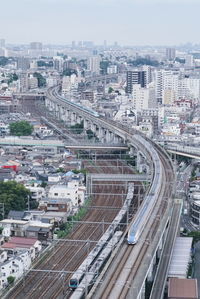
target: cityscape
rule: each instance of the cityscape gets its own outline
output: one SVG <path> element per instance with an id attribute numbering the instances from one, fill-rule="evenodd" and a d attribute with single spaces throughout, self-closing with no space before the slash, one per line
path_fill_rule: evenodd
<path id="1" fill-rule="evenodd" d="M 3 7 L 0 23 L 0 299 L 62 299 L 66 298 L 77 299 L 200 299 L 200 42 L 196 39 L 195 24 L 199 5 L 197 0 L 184 0 L 181 6 L 179 0 L 159 1 L 136 0 L 134 4 L 126 0 L 117 4 L 110 0 L 94 3 L 88 0 L 82 2 L 42 0 L 37 4 L 31 0 L 24 0 L 18 6 L 10 0 Z M 185 17 L 192 9 L 195 13 L 189 24 L 185 24 Z M 134 7 L 135 17 L 130 18 Z M 183 14 L 178 15 L 179 8 Z M 55 19 L 51 18 L 55 11 Z"/>

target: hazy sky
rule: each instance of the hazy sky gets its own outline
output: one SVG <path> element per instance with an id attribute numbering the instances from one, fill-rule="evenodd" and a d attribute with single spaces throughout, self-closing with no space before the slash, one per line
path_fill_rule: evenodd
<path id="1" fill-rule="evenodd" d="M 200 43 L 200 36 L 199 32 L 200 24 L 200 0 L 0 0 L 0 38 L 5 38 L 7 43 L 28 43 L 32 41 L 41 41 L 45 43 L 69 43 L 73 40 L 92 40 L 97 43 L 102 43 L 104 39 L 109 43 L 116 41 L 124 45 L 153 45 L 157 44 L 164 45 L 170 45 L 188 42 Z"/>

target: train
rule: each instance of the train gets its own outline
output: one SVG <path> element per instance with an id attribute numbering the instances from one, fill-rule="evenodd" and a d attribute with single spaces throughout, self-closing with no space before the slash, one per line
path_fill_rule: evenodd
<path id="1" fill-rule="evenodd" d="M 97 243 L 96 245 L 79 267 L 72 276 L 69 281 L 69 287 L 73 290 L 74 290 L 78 287 L 82 280 L 86 272 L 88 272 L 98 256 L 112 237 L 115 232 L 120 225 L 125 220 L 127 213 L 129 205 L 130 206 L 133 196 L 134 188 L 134 184 L 130 184 L 129 186 L 127 195 L 122 208 L 104 234 Z"/>
<path id="2" fill-rule="evenodd" d="M 88 272 L 86 272 L 81 282 L 74 292 L 70 298 L 71 299 L 80 299 L 86 297 L 86 296 L 90 289 L 92 287 L 96 280 L 103 267 L 111 255 L 114 249 L 124 233 L 121 231 L 116 231 L 112 238 L 110 240 L 104 248 L 101 253 L 97 259 L 91 267 Z"/>
<path id="3" fill-rule="evenodd" d="M 153 162 L 154 168 L 154 176 L 152 185 L 140 208 L 135 217 L 128 232 L 128 234 L 127 241 L 129 245 L 133 245 L 137 243 L 141 235 L 144 228 L 147 223 L 155 205 L 157 198 L 158 194 L 159 195 L 162 183 L 162 170 L 161 166 L 160 159 L 156 151 L 152 146 L 151 150 L 151 154 Z M 147 149 L 147 141 L 138 136 L 138 137 Z"/>
<path id="4" fill-rule="evenodd" d="M 90 114 L 91 115 L 95 117 L 100 117 L 99 113 L 91 109 L 81 105 L 77 103 L 75 103 L 66 99 L 65 97 L 61 96 L 58 92 L 58 88 L 54 87 L 53 89 L 52 87 L 52 95 L 64 102 L 76 108 L 80 109 L 80 110 Z"/>

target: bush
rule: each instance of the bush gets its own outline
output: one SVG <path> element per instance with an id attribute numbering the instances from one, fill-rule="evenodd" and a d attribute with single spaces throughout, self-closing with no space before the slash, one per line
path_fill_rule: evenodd
<path id="1" fill-rule="evenodd" d="M 11 276 L 8 276 L 7 279 L 8 284 L 13 284 L 15 280 L 15 277 Z"/>

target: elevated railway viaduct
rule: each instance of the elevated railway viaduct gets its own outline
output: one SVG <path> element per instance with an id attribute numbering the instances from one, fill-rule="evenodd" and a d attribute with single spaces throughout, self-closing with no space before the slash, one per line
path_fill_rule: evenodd
<path id="1" fill-rule="evenodd" d="M 109 119 L 100 116 L 97 112 L 69 101 L 59 95 L 59 85 L 49 89 L 46 95 L 45 104 L 46 108 L 50 111 L 54 111 L 57 119 L 67 123 L 73 124 L 83 122 L 85 129 L 90 129 L 94 132 L 101 142 L 123 143 L 128 145 L 130 155 L 137 155 L 137 168 L 140 172 L 144 171 L 152 175 L 152 181 L 147 196 L 152 195 L 154 204 L 151 214 L 147 216 L 147 225 L 141 235 L 140 240 L 144 240 L 133 247 L 136 253 L 135 262 L 132 267 L 134 268 L 134 275 L 129 273 L 128 277 L 131 282 L 126 291 L 126 297 L 128 293 L 133 294 L 134 287 L 134 298 L 144 298 L 146 279 L 152 280 L 154 270 L 157 256 L 159 256 L 165 241 L 167 228 L 171 215 L 173 204 L 173 192 L 175 180 L 175 176 L 172 163 L 168 155 L 161 147 L 157 145 L 140 133 L 123 125 L 117 123 Z M 118 290 L 119 297 L 114 298 L 121 298 L 122 290 Z M 143 248 L 143 254 L 141 257 L 141 248 Z"/>

